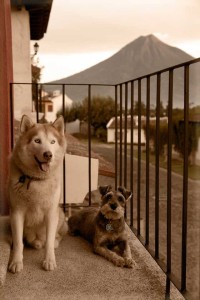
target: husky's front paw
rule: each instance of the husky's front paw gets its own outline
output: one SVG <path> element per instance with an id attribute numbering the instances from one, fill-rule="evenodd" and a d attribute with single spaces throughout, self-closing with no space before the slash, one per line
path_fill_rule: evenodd
<path id="1" fill-rule="evenodd" d="M 52 271 L 53 270 L 57 267 L 55 259 L 45 259 L 43 262 L 43 268 L 47 271 Z"/>
<path id="2" fill-rule="evenodd" d="M 21 261 L 17 261 L 13 260 L 9 265 L 8 270 L 13 273 L 18 273 L 23 270 L 23 262 Z"/>

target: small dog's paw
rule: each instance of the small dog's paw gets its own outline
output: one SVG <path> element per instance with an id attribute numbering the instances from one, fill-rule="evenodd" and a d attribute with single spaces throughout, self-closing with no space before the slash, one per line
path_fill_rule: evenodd
<path id="1" fill-rule="evenodd" d="M 124 259 L 120 257 L 116 259 L 112 262 L 117 266 L 120 267 L 124 267 L 125 263 Z"/>
<path id="2" fill-rule="evenodd" d="M 135 263 L 133 259 L 131 258 L 124 258 L 125 262 L 125 267 L 132 268 L 134 267 Z"/>
<path id="3" fill-rule="evenodd" d="M 16 274 L 14 273 L 18 273 L 23 270 L 23 262 L 21 261 L 11 261 L 11 263 L 9 265 L 8 269 L 10 272 Z"/>
<path id="4" fill-rule="evenodd" d="M 43 248 L 44 244 L 41 240 L 37 239 L 35 239 L 32 243 L 31 245 L 33 245 L 31 246 L 38 250 L 41 250 L 39 249 Z"/>
<path id="5" fill-rule="evenodd" d="M 56 262 L 54 259 L 45 259 L 43 262 L 43 268 L 47 271 L 51 271 L 55 269 L 57 267 Z"/>

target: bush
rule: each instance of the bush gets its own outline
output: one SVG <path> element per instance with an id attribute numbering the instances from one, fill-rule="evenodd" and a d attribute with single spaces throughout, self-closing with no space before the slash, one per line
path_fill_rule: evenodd
<path id="1" fill-rule="evenodd" d="M 108 141 L 107 140 L 107 130 L 104 128 L 101 127 L 97 129 L 95 135 L 97 138 L 104 142 Z"/>
<path id="2" fill-rule="evenodd" d="M 174 122 L 173 127 L 173 133 L 174 133 L 173 137 L 174 149 L 181 154 L 182 158 L 184 154 L 184 134 L 185 136 L 184 129 L 184 123 L 182 120 L 178 120 Z M 197 151 L 198 147 L 199 130 L 194 122 L 190 122 L 188 128 L 189 133 L 188 140 L 188 155 L 189 157 L 192 152 L 193 151 Z"/>
<path id="3" fill-rule="evenodd" d="M 168 140 L 168 124 L 166 122 L 162 122 L 160 123 L 159 138 L 159 155 L 163 155 L 164 153 L 165 145 L 167 144 Z M 150 123 L 149 132 L 149 137 L 153 144 L 153 153 L 155 153 L 156 139 L 156 123 L 154 122 L 152 123 Z M 145 136 L 146 138 L 146 123 L 143 128 L 144 130 Z"/>

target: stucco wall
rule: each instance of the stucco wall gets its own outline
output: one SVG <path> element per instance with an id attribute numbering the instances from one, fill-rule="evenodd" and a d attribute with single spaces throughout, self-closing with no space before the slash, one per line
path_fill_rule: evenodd
<path id="1" fill-rule="evenodd" d="M 74 120 L 76 121 L 70 122 L 65 124 L 66 132 L 71 134 L 75 133 L 79 133 L 80 131 L 80 120 L 78 119 Z"/>
<path id="2" fill-rule="evenodd" d="M 108 128 L 107 131 L 107 142 L 111 142 L 111 143 L 115 142 L 115 129 L 112 129 Z M 137 144 L 138 142 L 138 129 L 136 128 L 134 129 L 133 130 L 133 140 L 134 144 Z M 141 131 L 141 143 L 144 144 L 146 143 L 146 140 L 143 128 Z M 130 144 L 131 142 L 131 131 L 129 128 L 127 131 L 127 143 Z M 122 142 L 124 142 L 124 130 L 122 130 Z M 118 142 L 120 137 L 120 132 L 118 132 Z"/>
<path id="3" fill-rule="evenodd" d="M 200 137 L 198 140 L 198 146 L 196 154 L 196 164 L 200 166 Z"/>
<path id="4" fill-rule="evenodd" d="M 19 10 L 12 8 L 11 13 L 12 28 L 13 62 L 13 82 L 22 83 L 31 83 L 31 69 L 30 46 L 30 34 L 29 13 L 25 9 Z M 14 85 L 13 92 L 14 90 L 14 111 L 21 114 L 29 112 L 32 110 L 32 97 L 31 86 L 27 85 Z"/>
<path id="5" fill-rule="evenodd" d="M 51 112 L 45 112 L 45 119 L 49 122 L 54 122 L 57 117 L 57 113 L 62 109 L 63 101 L 63 95 L 61 94 L 57 96 L 52 98 L 51 100 L 53 103 L 53 111 Z M 71 107 L 73 102 L 66 94 L 65 96 L 65 108 L 70 107 Z"/>
<path id="6" fill-rule="evenodd" d="M 110 143 L 114 143 L 115 141 L 115 130 L 113 129 L 108 128 L 107 131 L 107 142 Z"/>
<path id="7" fill-rule="evenodd" d="M 88 158 L 76 155 L 66 154 L 65 157 L 65 169 L 67 170 L 65 178 L 66 198 L 66 202 L 69 203 L 82 203 L 84 199 L 88 192 L 89 180 L 88 174 L 89 162 Z M 97 190 L 98 186 L 98 178 L 99 164 L 99 160 L 92 157 L 91 162 L 91 189 L 92 191 Z"/>

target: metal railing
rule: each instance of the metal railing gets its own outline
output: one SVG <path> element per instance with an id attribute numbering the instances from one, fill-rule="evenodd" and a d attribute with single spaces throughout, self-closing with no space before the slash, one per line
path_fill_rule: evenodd
<path id="1" fill-rule="evenodd" d="M 88 170 L 89 182 L 88 190 L 89 192 L 89 205 L 92 205 L 91 196 L 91 129 L 90 125 L 91 121 L 91 110 L 92 92 L 95 87 L 105 86 L 112 87 L 115 100 L 115 144 L 115 189 L 118 185 L 122 185 L 132 190 L 133 194 L 130 204 L 127 208 L 126 213 L 127 221 L 133 231 L 161 268 L 166 275 L 166 298 L 169 298 L 170 292 L 170 282 L 172 282 L 185 297 L 189 299 L 195 299 L 192 294 L 188 293 L 187 282 L 187 265 L 188 205 L 188 150 L 189 126 L 190 70 L 191 66 L 199 63 L 200 59 L 197 59 L 181 64 L 124 82 L 115 85 L 103 84 L 56 84 L 61 87 L 63 98 L 62 111 L 65 112 L 65 91 L 67 94 L 67 88 L 74 85 L 87 87 L 88 111 L 88 152 L 89 166 Z M 175 83 L 175 74 L 176 70 L 183 70 L 183 92 L 182 97 L 183 101 L 184 125 L 183 175 L 179 178 L 182 182 L 181 192 L 179 192 L 181 200 L 181 228 L 177 229 L 180 233 L 179 238 L 181 246 L 178 252 L 178 256 L 181 257 L 180 270 L 180 274 L 175 276 L 172 267 L 173 254 L 172 249 L 172 206 L 174 200 L 172 196 L 172 183 L 173 179 L 172 164 L 172 154 L 173 142 L 172 140 L 174 99 Z M 163 80 L 163 74 L 167 83 L 167 103 L 167 121 L 168 135 L 167 150 L 166 179 L 165 183 L 166 189 L 166 207 L 164 221 L 165 233 L 161 235 L 165 237 L 164 249 L 164 254 L 160 252 L 161 244 L 161 238 L 160 234 L 161 230 L 161 203 L 163 195 L 160 194 L 161 178 L 162 169 L 160 165 L 160 120 L 162 101 L 161 97 L 163 88 L 162 84 Z M 156 137 L 154 161 L 151 161 L 150 141 L 150 118 L 151 111 L 152 90 L 155 89 L 155 115 Z M 143 130 L 142 111 L 142 104 L 146 102 L 146 116 L 145 120 L 146 128 L 146 145 L 142 147 L 141 138 L 141 131 Z M 138 107 L 138 127 L 137 145 L 134 141 L 134 110 L 137 99 Z M 128 123 L 128 115 L 130 115 L 130 132 L 131 139 L 129 145 L 127 141 Z M 37 121 L 39 121 L 39 109 L 41 100 L 38 96 L 36 100 L 37 116 Z M 24 84 L 22 83 L 13 83 L 11 86 L 11 102 L 13 106 L 14 96 L 13 90 L 16 84 Z M 37 90 L 50 84 L 34 84 Z M 65 210 L 68 206 L 65 201 L 65 189 L 63 206 Z M 151 183 L 153 178 L 154 186 Z M 152 190 L 154 194 L 152 198 Z"/>

